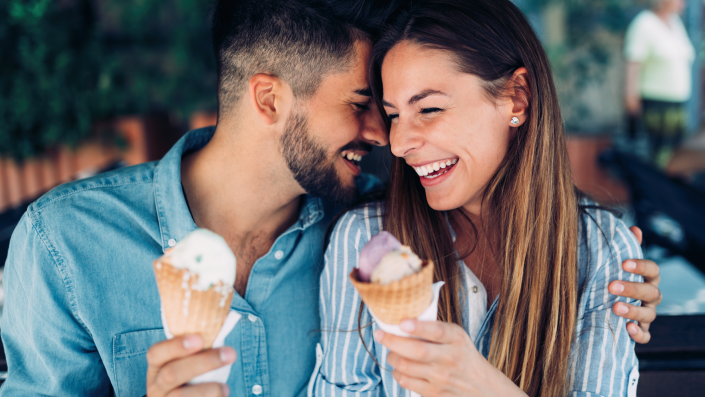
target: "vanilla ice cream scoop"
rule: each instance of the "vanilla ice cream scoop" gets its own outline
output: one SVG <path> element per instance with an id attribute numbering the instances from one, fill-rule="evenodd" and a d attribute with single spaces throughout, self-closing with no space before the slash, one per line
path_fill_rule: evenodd
<path id="1" fill-rule="evenodd" d="M 234 285 L 236 270 L 236 259 L 231 249 L 222 237 L 206 229 L 197 229 L 189 234 L 174 247 L 165 254 L 172 266 L 181 269 L 187 269 L 191 275 L 198 275 L 198 282 L 191 287 L 200 290 L 206 290 L 222 281 L 224 286 L 230 286 Z"/>
<path id="2" fill-rule="evenodd" d="M 420 271 L 422 267 L 422 261 L 417 255 L 413 253 L 410 247 L 406 246 L 402 246 L 383 256 L 379 263 L 373 271 L 371 275 L 371 282 L 386 285 L 403 278 L 416 273 Z"/>

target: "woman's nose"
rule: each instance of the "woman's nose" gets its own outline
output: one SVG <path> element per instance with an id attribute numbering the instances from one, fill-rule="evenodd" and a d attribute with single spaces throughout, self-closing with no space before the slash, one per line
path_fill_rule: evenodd
<path id="1" fill-rule="evenodd" d="M 399 122 L 391 126 L 390 136 L 391 152 L 397 157 L 403 157 L 422 146 L 422 140 L 414 133 L 412 128 Z"/>

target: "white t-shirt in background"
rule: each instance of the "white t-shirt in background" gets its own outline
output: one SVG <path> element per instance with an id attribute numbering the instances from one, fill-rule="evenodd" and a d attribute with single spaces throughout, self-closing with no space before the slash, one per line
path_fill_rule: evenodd
<path id="1" fill-rule="evenodd" d="M 642 98 L 654 100 L 677 102 L 684 102 L 690 98 L 692 90 L 692 67 L 695 57 L 695 52 L 680 17 L 674 14 L 670 17 L 670 28 L 655 14 L 648 9 L 638 14 L 631 23 L 628 28 L 625 41 L 625 56 L 628 61 L 641 63 L 640 90 Z"/>

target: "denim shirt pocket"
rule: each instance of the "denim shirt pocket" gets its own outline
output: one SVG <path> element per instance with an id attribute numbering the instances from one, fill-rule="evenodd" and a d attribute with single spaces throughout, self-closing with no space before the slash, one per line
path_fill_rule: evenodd
<path id="1" fill-rule="evenodd" d="M 143 396 L 146 392 L 146 376 L 147 366 L 146 353 L 152 345 L 166 339 L 165 333 L 161 327 L 157 329 L 153 329 L 121 333 L 113 336 L 113 374 L 116 393 L 116 397 L 122 397 Z"/>

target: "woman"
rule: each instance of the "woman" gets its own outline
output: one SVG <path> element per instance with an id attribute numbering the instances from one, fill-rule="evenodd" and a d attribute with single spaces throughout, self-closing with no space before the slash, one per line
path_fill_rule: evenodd
<path id="1" fill-rule="evenodd" d="M 396 17 L 371 53 L 371 71 L 375 96 L 390 121 L 390 144 L 395 157 L 386 201 L 370 203 L 343 215 L 333 230 L 321 279 L 321 328 L 326 331 L 322 337 L 322 363 L 311 386 L 315 395 L 405 395 L 409 390 L 424 395 L 500 396 L 526 395 L 626 395 L 629 388 L 636 388 L 637 360 L 623 321 L 609 310 L 618 298 L 607 293 L 608 282 L 617 279 L 637 280 L 619 267 L 623 259 L 642 255 L 636 241 L 622 222 L 579 195 L 572 184 L 557 100 L 548 62 L 538 39 L 519 10 L 508 0 L 438 0 L 419 2 Z M 445 281 L 439 302 L 439 321 L 435 322 L 404 321 L 401 327 L 416 338 L 403 338 L 381 332 L 372 321 L 348 278 L 362 246 L 381 230 L 388 230 L 422 257 L 436 262 L 435 279 Z M 360 333 L 336 332 L 361 328 Z"/>
<path id="2" fill-rule="evenodd" d="M 624 51 L 627 62 L 625 97 L 626 110 L 632 120 L 641 117 L 649 135 L 650 156 L 656 165 L 665 168 L 674 150 L 683 138 L 686 126 L 686 112 L 685 103 L 690 98 L 692 89 L 692 66 L 695 59 L 695 52 L 682 21 L 678 15 L 683 11 L 685 4 L 683 0 L 652 0 L 653 5 L 651 9 L 642 11 L 632 21 L 627 31 Z"/>

